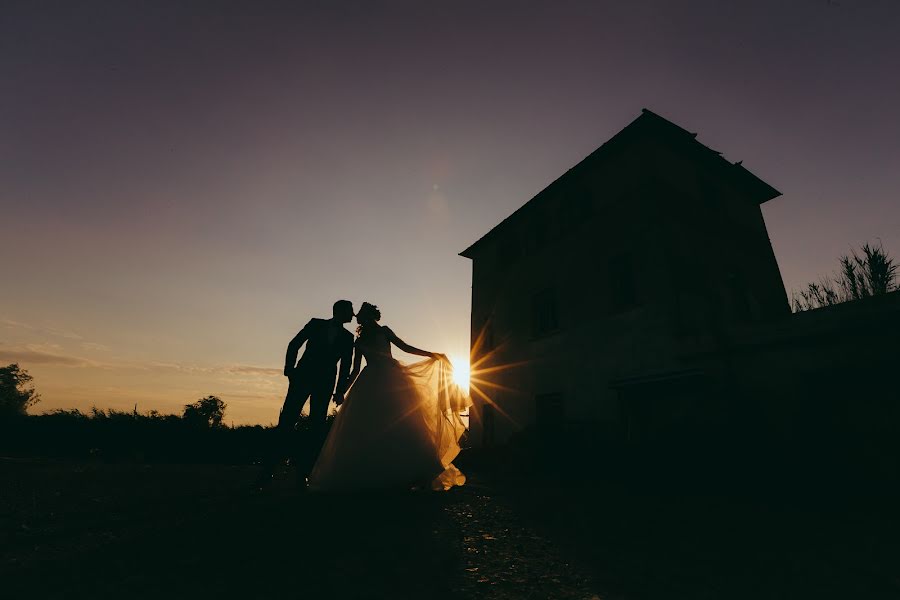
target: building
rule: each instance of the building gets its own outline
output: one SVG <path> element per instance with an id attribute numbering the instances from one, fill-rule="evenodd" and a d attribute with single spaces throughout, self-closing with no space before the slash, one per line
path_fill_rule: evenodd
<path id="1" fill-rule="evenodd" d="M 695 135 L 645 109 L 640 116 L 460 254 L 473 262 L 471 339 L 473 371 L 472 441 L 476 444 L 503 444 L 515 431 L 583 422 L 612 436 L 647 436 L 662 422 L 678 421 L 678 415 L 712 415 L 721 410 L 722 392 L 735 382 L 732 348 L 762 324 L 777 323 L 791 316 L 789 303 L 759 206 L 781 194 L 742 166 L 698 142 Z"/>

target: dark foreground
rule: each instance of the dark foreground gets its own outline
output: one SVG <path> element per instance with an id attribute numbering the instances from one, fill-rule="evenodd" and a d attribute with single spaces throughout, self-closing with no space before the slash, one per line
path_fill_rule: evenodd
<path id="1" fill-rule="evenodd" d="M 0 468 L 0 596 L 6 598 L 90 597 L 401 598 L 900 598 L 900 521 L 881 505 L 775 506 L 720 497 L 659 490 L 629 491 L 611 484 L 525 485 L 472 473 L 472 484 L 446 494 L 416 493 L 330 496 L 298 493 L 285 476 L 263 495 L 248 491 L 255 471 L 247 467 L 75 463 L 1 459 Z"/>

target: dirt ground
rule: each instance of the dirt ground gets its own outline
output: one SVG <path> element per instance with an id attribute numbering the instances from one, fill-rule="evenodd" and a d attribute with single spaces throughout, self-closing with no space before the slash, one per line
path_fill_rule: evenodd
<path id="1" fill-rule="evenodd" d="M 900 528 L 898 520 L 861 511 L 822 512 L 773 509 L 715 498 L 628 491 L 610 486 L 518 485 L 470 472 L 470 485 L 441 495 L 429 492 L 338 495 L 300 493 L 286 472 L 264 493 L 252 493 L 253 467 L 111 464 L 2 459 L 0 463 L 0 596 L 7 598 L 199 597 L 292 598 L 561 598 L 565 599 L 728 598 L 900 598 Z"/>

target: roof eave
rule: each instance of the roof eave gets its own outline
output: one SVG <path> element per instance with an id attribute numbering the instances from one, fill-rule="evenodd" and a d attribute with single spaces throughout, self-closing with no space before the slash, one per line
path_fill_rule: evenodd
<path id="1" fill-rule="evenodd" d="M 740 161 L 733 164 L 734 173 L 737 175 L 738 179 L 748 187 L 756 202 L 760 205 L 782 195 L 782 193 L 758 177 L 742 165 Z"/>

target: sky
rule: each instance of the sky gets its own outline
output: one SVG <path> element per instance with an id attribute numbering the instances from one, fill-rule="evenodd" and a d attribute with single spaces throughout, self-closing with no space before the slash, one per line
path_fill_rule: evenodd
<path id="1" fill-rule="evenodd" d="M 788 293 L 835 269 L 838 256 L 866 242 L 881 242 L 890 253 L 900 257 L 900 3 L 895 0 L 714 0 L 381 2 L 377 1 L 265 2 L 130 0 L 55 2 L 6 0 L 0 9 L 0 219 L 0 364 L 17 362 L 31 373 L 43 400 L 32 411 L 95 407 L 170 412 L 211 393 L 227 402 L 226 422 L 274 423 L 288 383 L 281 373 L 287 341 L 313 316 L 329 317 L 334 299 L 379 304 L 385 324 L 416 346 L 465 357 L 468 348 L 471 264 L 457 254 L 648 108 L 698 135 L 698 140 L 745 166 L 784 194 L 762 209 Z"/>

